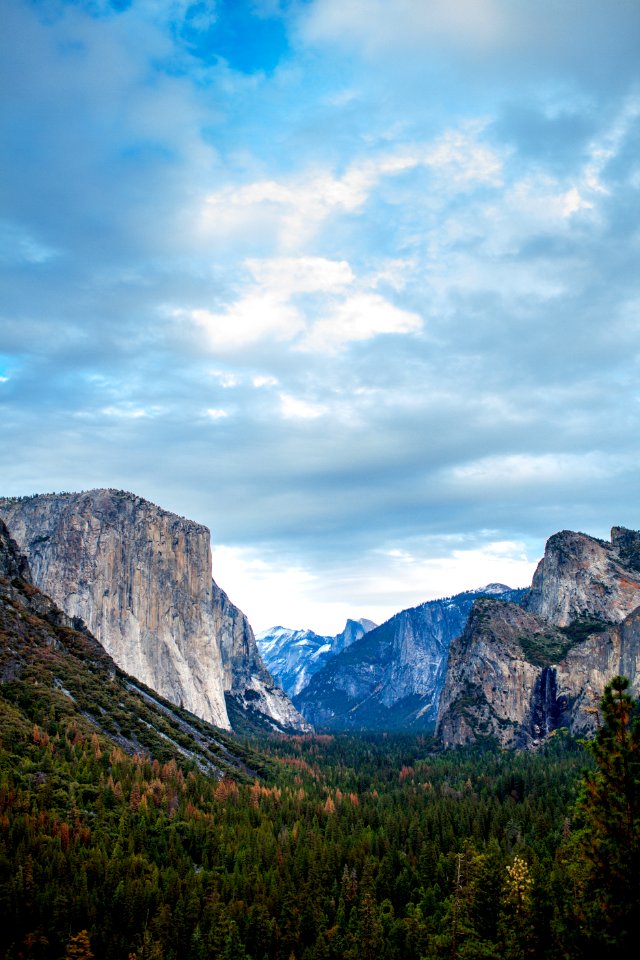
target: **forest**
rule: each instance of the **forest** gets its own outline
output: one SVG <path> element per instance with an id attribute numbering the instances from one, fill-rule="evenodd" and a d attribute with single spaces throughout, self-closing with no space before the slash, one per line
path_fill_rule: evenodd
<path id="1" fill-rule="evenodd" d="M 555 958 L 608 957 L 634 942 L 640 868 L 640 736 L 637 703 L 630 698 L 625 678 L 617 678 L 604 690 L 598 736 L 586 745 L 559 731 L 537 752 L 514 753 L 492 749 L 441 752 L 430 738 L 394 735 L 266 737 L 245 742 L 246 754 L 262 756 L 260 776 L 216 779 L 200 771 L 193 761 L 127 754 L 81 716 L 57 709 L 51 698 L 13 704 L 9 695 L 1 703 L 0 807 L 0 954 L 8 960 L 287 960 L 419 960 L 423 958 Z"/>

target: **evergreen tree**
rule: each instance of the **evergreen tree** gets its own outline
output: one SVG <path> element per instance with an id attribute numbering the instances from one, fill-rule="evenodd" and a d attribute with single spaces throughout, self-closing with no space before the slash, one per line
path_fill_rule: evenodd
<path id="1" fill-rule="evenodd" d="M 580 829 L 575 839 L 570 874 L 573 884 L 571 900 L 580 951 L 597 950 L 599 957 L 618 955 L 621 948 L 636 943 L 640 894 L 640 722 L 637 703 L 628 695 L 629 680 L 618 675 L 606 687 L 601 702 L 602 722 L 593 741 L 586 744 L 595 761 L 595 770 L 584 772 L 582 788 L 576 809 Z"/>
<path id="2" fill-rule="evenodd" d="M 71 937 L 67 946 L 65 954 L 65 960 L 92 960 L 94 955 L 91 949 L 89 935 L 87 930 L 83 930 Z"/>

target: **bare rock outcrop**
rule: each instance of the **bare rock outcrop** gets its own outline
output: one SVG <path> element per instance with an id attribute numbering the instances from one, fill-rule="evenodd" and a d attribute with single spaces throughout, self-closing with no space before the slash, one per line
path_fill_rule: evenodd
<path id="1" fill-rule="evenodd" d="M 556 669 L 557 697 L 563 707 L 565 724 L 577 735 L 590 734 L 597 724 L 597 711 L 604 687 L 616 675 L 626 676 L 631 682 L 631 694 L 640 697 L 640 606 L 620 623 L 593 633 L 583 641 L 571 647 Z"/>
<path id="2" fill-rule="evenodd" d="M 173 702 L 221 728 L 230 728 L 226 695 L 236 696 L 244 678 L 251 671 L 245 661 L 259 659 L 252 631 L 246 619 L 211 579 L 210 534 L 206 527 L 172 514 L 135 495 L 121 491 L 102 489 L 72 494 L 42 495 L 14 500 L 0 500 L 0 513 L 31 567 L 34 583 L 71 617 L 80 617 L 121 668 Z M 288 726 L 303 728 L 305 723 L 282 693 L 289 708 Z M 266 696 L 256 700 L 256 709 L 270 712 Z M 279 715 L 287 712 L 284 704 Z"/>
<path id="3" fill-rule="evenodd" d="M 541 670 L 540 666 L 533 663 L 523 648 L 523 638 L 527 638 L 531 649 L 549 645 L 562 646 L 565 638 L 557 630 L 515 604 L 491 599 L 476 600 L 464 631 L 459 638 L 454 639 L 450 647 L 447 673 L 439 705 L 438 734 L 447 746 L 464 744 L 490 738 L 507 747 L 522 747 L 546 734 L 544 719 L 535 717 L 534 694 Z"/>
<path id="4" fill-rule="evenodd" d="M 614 526 L 610 543 L 579 533 L 561 531 L 548 540 L 543 558 L 540 562 L 533 577 L 531 592 L 523 604 L 529 611 L 559 626 L 566 626 L 577 619 L 590 618 L 620 623 L 640 602 L 640 533 Z"/>

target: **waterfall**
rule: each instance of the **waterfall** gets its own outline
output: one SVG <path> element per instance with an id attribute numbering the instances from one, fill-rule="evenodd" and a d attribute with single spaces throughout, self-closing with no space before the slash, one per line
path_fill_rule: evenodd
<path id="1" fill-rule="evenodd" d="M 557 700 L 557 680 L 555 667 L 544 667 L 536 681 L 533 693 L 531 728 L 532 735 L 537 739 L 545 737 L 557 727 L 559 710 Z"/>

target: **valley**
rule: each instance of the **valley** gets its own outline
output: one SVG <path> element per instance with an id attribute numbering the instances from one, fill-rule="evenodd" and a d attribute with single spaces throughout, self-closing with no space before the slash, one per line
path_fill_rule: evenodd
<path id="1" fill-rule="evenodd" d="M 295 696 L 303 717 L 266 670 L 250 626 L 216 584 L 194 586 L 193 552 L 190 522 L 181 520 L 171 541 L 141 517 L 159 509 L 128 495 L 100 491 L 55 502 L 1 502 L 12 531 L 0 523 L 0 895 L 4 918 L 0 949 L 6 959 L 157 960 L 334 960 L 520 956 L 576 960 L 595 951 L 604 958 L 631 942 L 640 840 L 640 736 L 638 696 L 638 533 L 614 527 L 611 543 L 565 533 L 551 538 L 530 591 L 496 585 L 401 612 L 382 626 L 349 626 L 340 639 L 318 638 L 314 649 L 330 655 Z M 179 624 L 180 663 L 189 663 L 189 622 L 211 615 L 193 679 L 206 689 L 208 662 L 227 709 L 216 724 L 186 706 L 173 685 L 159 692 L 125 669 L 108 650 L 110 625 L 172 673 L 170 631 L 155 612 L 168 596 L 197 614 Z M 311 638 L 292 632 L 289 665 L 295 678 L 296 642 L 305 653 Z M 39 587 L 47 581 L 61 600 L 60 605 Z M 100 643 L 79 613 L 100 627 Z M 100 592 L 87 574 L 90 563 L 100 579 Z M 171 514 L 162 520 L 166 531 L 179 522 Z M 126 518 L 132 508 L 139 514 L 133 529 Z"/>

